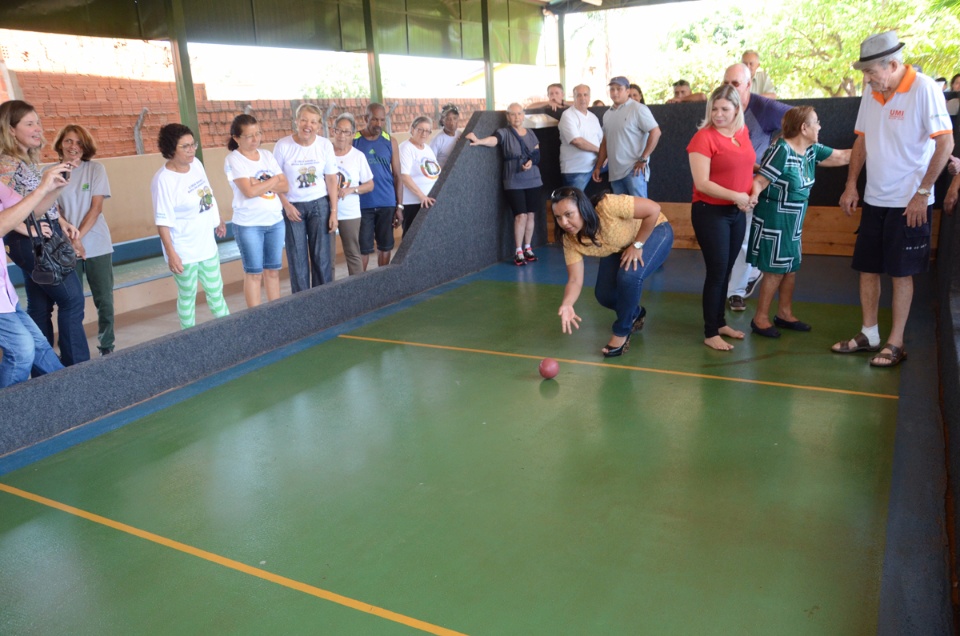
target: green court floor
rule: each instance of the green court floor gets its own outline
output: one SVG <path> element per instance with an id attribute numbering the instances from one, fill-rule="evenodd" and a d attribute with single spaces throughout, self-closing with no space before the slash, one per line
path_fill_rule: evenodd
<path id="1" fill-rule="evenodd" d="M 418 303 L 0 478 L 0 634 L 407 634 L 875 634 L 897 405 L 898 370 L 876 373 L 862 356 L 832 356 L 827 347 L 860 319 L 858 307 L 807 303 L 797 311 L 816 331 L 769 340 L 750 337 L 727 355 L 701 345 L 698 295 L 646 292 L 647 325 L 624 357 L 605 362 L 599 354 L 613 317 L 585 294 L 578 306 L 584 327 L 572 336 L 561 335 L 556 314 L 562 287 L 480 279 Z M 544 355 L 562 359 L 557 380 L 541 381 L 536 364 Z"/>

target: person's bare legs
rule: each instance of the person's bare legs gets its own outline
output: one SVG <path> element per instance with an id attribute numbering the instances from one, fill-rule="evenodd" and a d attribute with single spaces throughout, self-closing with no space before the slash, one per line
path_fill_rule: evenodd
<path id="1" fill-rule="evenodd" d="M 531 244 L 535 226 L 535 213 L 530 212 L 523 215 L 525 218 L 525 224 L 523 238 L 523 243 L 520 247 Z"/>
<path id="2" fill-rule="evenodd" d="M 247 307 L 254 307 L 261 304 L 261 285 L 263 276 L 259 273 L 255 274 L 244 273 L 244 295 Z"/>
<path id="3" fill-rule="evenodd" d="M 779 274 L 773 274 L 766 271 L 762 280 L 761 280 L 755 315 L 753 321 L 756 326 L 761 329 L 767 329 L 773 326 L 770 317 L 770 310 L 774 296 L 784 276 Z M 781 289 L 780 306 L 783 304 L 783 294 Z"/>
<path id="4" fill-rule="evenodd" d="M 795 288 L 796 278 L 796 272 L 783 275 L 783 279 L 779 286 L 779 295 L 777 316 L 782 320 L 789 322 L 797 322 L 797 319 L 793 313 L 792 308 L 792 300 Z"/>
<path id="5" fill-rule="evenodd" d="M 368 266 L 369 262 L 369 255 L 365 254 L 362 254 L 361 257 L 362 265 L 362 269 L 363 271 L 367 271 Z"/>
<path id="6" fill-rule="evenodd" d="M 526 220 L 527 214 L 519 214 L 514 217 L 515 251 L 522 251 L 523 246 L 523 242 L 526 226 Z"/>
<path id="7" fill-rule="evenodd" d="M 862 327 L 868 327 L 876 326 L 878 323 L 878 310 L 880 291 L 880 274 L 860 272 L 859 286 L 862 317 Z M 854 349 L 857 347 L 857 343 L 851 339 L 846 344 L 847 348 Z M 833 351 L 838 351 L 837 347 L 842 343 L 836 343 L 833 347 Z M 911 280 L 911 297 L 912 295 L 912 278 Z M 909 313 L 909 302 L 907 310 Z"/>
<path id="8" fill-rule="evenodd" d="M 280 296 L 280 270 L 265 269 L 263 275 L 263 280 L 268 302 L 278 299 Z"/>
<path id="9" fill-rule="evenodd" d="M 392 252 L 390 251 L 378 251 L 378 267 L 382 267 L 389 264 L 391 260 Z"/>
<path id="10" fill-rule="evenodd" d="M 886 342 L 901 348 L 903 347 L 905 326 L 911 309 L 913 292 L 913 283 L 912 276 L 892 277 L 893 288 L 892 309 L 892 327 Z M 889 360 L 874 357 L 873 363 L 879 366 L 889 366 Z M 886 346 L 879 352 L 892 354 L 891 350 Z"/>

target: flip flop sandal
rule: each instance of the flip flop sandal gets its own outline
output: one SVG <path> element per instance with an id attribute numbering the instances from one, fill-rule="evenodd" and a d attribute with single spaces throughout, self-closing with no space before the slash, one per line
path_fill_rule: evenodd
<path id="1" fill-rule="evenodd" d="M 884 348 L 889 349 L 891 353 L 879 353 L 870 359 L 870 365 L 876 367 L 885 368 L 897 366 L 901 362 L 907 358 L 907 353 L 903 348 L 887 343 Z M 887 361 L 886 363 L 878 364 L 874 361 L 881 360 Z"/>
<path id="2" fill-rule="evenodd" d="M 874 352 L 879 351 L 883 348 L 879 344 L 876 346 L 871 346 L 867 337 L 860 331 L 852 340 L 856 343 L 856 347 L 849 347 L 849 340 L 845 340 L 838 343 L 831 347 L 831 351 L 835 353 L 845 354 L 863 351 L 867 351 Z"/>

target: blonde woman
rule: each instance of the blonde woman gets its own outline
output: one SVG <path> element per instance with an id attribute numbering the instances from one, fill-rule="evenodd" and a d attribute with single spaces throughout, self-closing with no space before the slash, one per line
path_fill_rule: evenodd
<path id="1" fill-rule="evenodd" d="M 707 102 L 706 116 L 687 148 L 694 185 L 691 219 L 706 267 L 702 302 L 704 325 L 704 344 L 714 350 L 727 351 L 735 348 L 721 337 L 744 338 L 744 333 L 727 326 L 724 313 L 727 284 L 746 231 L 746 210 L 750 208 L 753 183 L 753 167 L 756 162 L 756 154 L 750 141 L 738 92 L 732 85 L 724 85 L 714 91 Z"/>
<path id="2" fill-rule="evenodd" d="M 58 285 L 40 285 L 32 280 L 31 275 L 35 266 L 33 243 L 25 224 L 20 224 L 5 237 L 10 257 L 21 269 L 24 278 L 28 313 L 50 344 L 54 344 L 52 316 L 53 309 L 56 304 L 60 355 L 61 361 L 66 366 L 89 360 L 90 354 L 83 323 L 85 301 L 81 282 L 76 272 L 71 270 Z M 43 175 L 39 160 L 44 142 L 40 120 L 36 110 L 29 104 L 20 100 L 11 100 L 0 105 L 0 182 L 24 198 L 39 187 Z M 60 215 L 58 206 L 54 204 L 44 211 L 34 212 L 46 237 L 53 233 L 64 235 L 72 242 L 79 238 L 78 230 Z"/>
<path id="3" fill-rule="evenodd" d="M 289 191 L 277 192 L 283 207 L 285 231 L 285 245 L 293 294 L 334 280 L 335 236 L 338 226 L 338 179 L 333 147 L 330 140 L 318 134 L 322 128 L 322 114 L 319 108 L 311 104 L 301 104 L 296 111 L 296 129 L 293 135 L 282 138 L 275 144 L 273 153 L 289 185 Z"/>

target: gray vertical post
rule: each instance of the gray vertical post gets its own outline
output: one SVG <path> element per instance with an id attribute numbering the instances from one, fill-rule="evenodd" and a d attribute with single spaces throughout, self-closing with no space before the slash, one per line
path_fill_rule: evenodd
<path id="1" fill-rule="evenodd" d="M 198 147 L 195 155 L 202 161 L 201 137 L 188 50 L 182 0 L 165 0 L 165 5 L 167 16 L 167 24 L 172 56 L 181 122 L 191 128 L 194 132 Z"/>
<path id="2" fill-rule="evenodd" d="M 379 59 L 379 49 L 376 43 L 374 11 L 373 4 L 375 0 L 363 0 L 364 25 L 368 63 L 368 72 L 370 84 L 370 101 L 383 103 L 383 95 L 382 79 Z"/>
<path id="3" fill-rule="evenodd" d="M 495 108 L 493 66 L 491 58 L 489 11 L 488 0 L 481 0 L 482 39 L 485 82 L 486 98 L 486 110 L 492 110 Z"/>
<path id="4" fill-rule="evenodd" d="M 565 58 L 565 14 L 561 13 L 558 16 L 558 59 L 560 82 L 564 87 L 565 91 L 570 89 L 567 85 Z"/>

